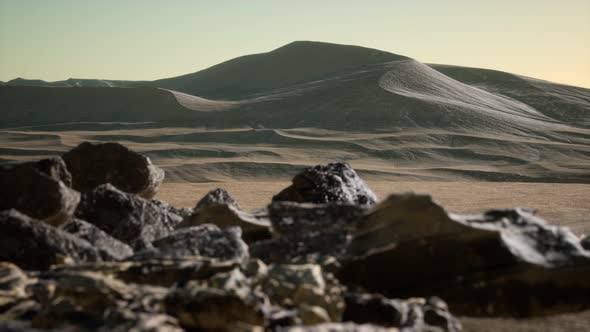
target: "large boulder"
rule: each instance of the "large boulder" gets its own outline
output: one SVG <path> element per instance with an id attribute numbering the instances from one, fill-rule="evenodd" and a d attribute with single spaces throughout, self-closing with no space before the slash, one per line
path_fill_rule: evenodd
<path id="1" fill-rule="evenodd" d="M 255 243 L 250 246 L 251 256 L 259 258 L 268 263 L 309 263 L 326 265 L 329 260 L 343 256 L 350 241 L 350 237 L 355 223 L 360 220 L 367 210 L 362 206 L 336 203 L 324 204 L 318 204 L 286 202 L 275 202 L 268 206 L 268 213 L 272 224 L 273 238 Z"/>
<path id="2" fill-rule="evenodd" d="M 325 166 L 321 165 L 307 168 L 293 178 L 291 185 L 272 198 L 273 202 L 284 201 L 315 203 L 323 203 L 338 202 L 351 204 L 370 205 L 376 203 L 377 199 L 376 195 L 371 191 L 351 166 L 346 163 L 331 163 Z"/>
<path id="3" fill-rule="evenodd" d="M 70 220 L 80 199 L 79 193 L 67 186 L 61 181 L 38 171 L 36 167 L 24 165 L 18 165 L 13 167 L 0 167 L 0 210 L 15 209 L 34 218 L 51 225 L 57 226 Z"/>
<path id="4" fill-rule="evenodd" d="M 103 256 L 94 246 L 83 240 L 54 227 L 33 219 L 13 209 L 0 212 L 0 261 L 9 261 L 25 269 L 46 269 L 55 264 L 59 264 L 70 261 L 74 262 L 97 261 L 102 260 Z"/>
<path id="5" fill-rule="evenodd" d="M 61 229 L 82 239 L 87 241 L 101 251 L 106 252 L 108 256 L 113 257 L 118 260 L 121 260 L 130 256 L 133 255 L 133 250 L 126 244 L 114 238 L 106 233 L 96 226 L 80 219 L 73 219 L 73 220 L 61 226 Z"/>
<path id="6" fill-rule="evenodd" d="M 223 228 L 236 226 L 242 228 L 242 236 L 247 243 L 250 243 L 270 238 L 270 223 L 265 209 L 252 212 L 247 212 L 241 209 L 235 199 L 226 191 L 222 189 L 215 189 L 206 194 L 197 204 L 192 214 L 184 218 L 183 222 L 176 227 L 180 228 L 208 224 L 214 224 Z"/>
<path id="7" fill-rule="evenodd" d="M 527 209 L 499 210 L 489 211 L 483 214 L 463 216 L 448 214 L 428 196 L 406 194 L 391 196 L 377 206 L 359 222 L 349 249 L 349 258 L 338 274 L 340 280 L 350 286 L 360 286 L 371 291 L 398 298 L 435 295 L 444 298 L 456 313 L 468 315 L 502 315 L 523 316 L 551 314 L 590 307 L 590 253 L 582 249 L 578 238 L 566 228 L 549 226 Z"/>
<path id="8" fill-rule="evenodd" d="M 142 249 L 151 247 L 151 242 L 169 235 L 174 228 L 177 218 L 149 200 L 119 190 L 109 183 L 97 187 L 91 191 L 84 193 L 76 212 L 76 216 L 98 227 L 113 237 L 130 245 L 135 249 Z"/>
<path id="9" fill-rule="evenodd" d="M 137 153 L 118 143 L 106 143 L 96 144 L 85 142 L 64 154 L 63 158 L 72 176 L 73 188 L 81 192 L 89 191 L 102 184 L 110 183 L 122 191 L 139 195 L 145 198 L 153 198 L 157 192 L 165 176 L 164 171 L 151 163 L 149 158 Z"/>
<path id="10" fill-rule="evenodd" d="M 222 229 L 214 225 L 208 224 L 180 229 L 163 238 L 156 240 L 152 244 L 155 248 L 139 252 L 134 258 L 134 260 L 140 260 L 148 258 L 176 258 L 186 256 L 200 256 L 219 259 L 217 260 L 232 260 L 245 261 L 248 257 L 248 247 L 241 238 L 241 229 L 237 227 L 233 227 Z"/>

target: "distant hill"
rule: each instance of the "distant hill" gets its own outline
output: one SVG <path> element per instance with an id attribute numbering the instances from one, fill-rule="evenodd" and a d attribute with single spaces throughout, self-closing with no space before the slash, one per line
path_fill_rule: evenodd
<path id="1" fill-rule="evenodd" d="M 330 159 L 360 160 L 372 174 L 405 174 L 409 176 L 435 178 L 463 177 L 489 180 L 590 182 L 590 90 L 533 79 L 499 71 L 443 65 L 428 65 L 404 56 L 362 47 L 313 42 L 294 42 L 270 52 L 240 57 L 192 74 L 149 82 L 71 79 L 59 82 L 13 80 L 0 87 L 0 126 L 11 139 L 22 130 L 61 132 L 62 142 L 67 132 L 84 130 L 86 139 L 129 141 L 143 149 L 148 146 L 166 146 L 168 152 L 151 152 L 156 159 L 167 160 L 174 164 L 181 160 L 191 163 L 211 162 L 215 167 L 177 167 L 182 170 L 210 172 L 222 163 L 231 163 L 232 175 L 252 168 L 252 157 L 259 163 L 282 164 L 294 157 L 312 160 Z M 15 148 L 0 155 L 2 160 L 21 159 L 24 152 Z M 187 172 L 170 169 L 170 173 L 186 179 Z M 86 132 L 117 131 L 93 136 Z M 181 128 L 208 128 L 202 132 Z"/>

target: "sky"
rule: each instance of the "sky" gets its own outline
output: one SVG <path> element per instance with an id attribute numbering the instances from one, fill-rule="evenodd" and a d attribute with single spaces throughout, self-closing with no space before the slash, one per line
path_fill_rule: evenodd
<path id="1" fill-rule="evenodd" d="M 0 0 L 0 82 L 20 77 L 52 81 L 70 78 L 90 78 L 140 80 L 150 80 L 175 76 L 194 72 L 241 55 L 266 52 L 296 40 L 311 40 L 371 47 L 408 56 L 423 62 L 495 69 L 562 83 L 590 88 L 590 0 L 416 0 L 410 1 L 386 0 L 302 0 L 294 1 L 266 0 L 221 0 L 209 1 L 187 0 Z"/>

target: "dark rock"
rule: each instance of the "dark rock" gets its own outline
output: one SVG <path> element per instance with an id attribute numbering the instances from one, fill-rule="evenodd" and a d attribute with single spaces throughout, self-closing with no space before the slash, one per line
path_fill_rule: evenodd
<path id="1" fill-rule="evenodd" d="M 244 261 L 248 259 L 248 247 L 241 238 L 241 232 L 240 228 L 234 227 L 227 228 L 223 230 L 214 225 L 206 224 L 205 225 L 197 226 L 176 230 L 168 236 L 160 239 L 153 242 L 154 249 L 138 253 L 133 259 L 136 260 L 142 260 L 148 258 L 173 258 L 187 256 L 201 256 L 223 260 L 233 260 Z"/>
<path id="2" fill-rule="evenodd" d="M 0 211 L 0 260 L 8 261 L 26 269 L 46 269 L 51 265 L 63 263 L 70 259 L 74 262 L 95 261 L 101 261 L 101 255 L 99 251 L 87 242 L 63 231 L 33 219 L 15 210 Z"/>
<path id="3" fill-rule="evenodd" d="M 167 236 L 174 229 L 175 218 L 152 202 L 135 195 L 123 192 L 111 185 L 107 184 L 100 186 L 89 192 L 83 194 L 80 203 L 76 212 L 76 216 L 93 224 L 117 239 L 131 245 L 134 249 L 138 250 L 150 247 L 150 243 L 157 239 Z"/>
<path id="4" fill-rule="evenodd" d="M 371 191 L 357 174 L 352 167 L 346 163 L 332 163 L 325 166 L 321 165 L 313 167 L 307 168 L 293 178 L 292 185 L 288 187 L 272 198 L 273 202 L 284 201 L 316 203 L 317 204 L 335 202 L 364 205 L 373 205 L 377 200 L 375 194 Z"/>
<path id="5" fill-rule="evenodd" d="M 587 236 L 581 240 L 580 243 L 582 247 L 586 250 L 590 250 L 590 236 Z"/>
<path id="6" fill-rule="evenodd" d="M 275 236 L 270 240 L 258 242 L 251 245 L 251 255 L 269 263 L 318 263 L 325 264 L 329 257 L 341 257 L 346 251 L 354 225 L 363 215 L 367 210 L 361 206 L 344 204 L 302 204 L 290 202 L 275 202 L 269 206 L 268 211 Z"/>
<path id="7" fill-rule="evenodd" d="M 152 203 L 167 214 L 169 217 L 171 225 L 175 226 L 179 224 L 186 218 L 190 217 L 194 213 L 193 209 L 189 208 L 177 208 L 170 204 L 166 202 L 159 200 L 152 199 L 151 202 Z"/>
<path id="8" fill-rule="evenodd" d="M 244 239 L 247 243 L 251 243 L 270 238 L 270 223 L 267 216 L 266 210 L 262 210 L 252 213 L 241 210 L 236 204 L 224 203 L 208 203 L 196 209 L 193 214 L 185 218 L 183 222 L 176 227 L 181 228 L 209 224 L 213 224 L 222 228 L 238 226 L 242 229 Z"/>
<path id="9" fill-rule="evenodd" d="M 208 192 L 196 205 L 195 210 L 213 205 L 225 205 L 225 204 L 234 206 L 238 209 L 241 209 L 238 203 L 225 189 L 218 188 Z"/>
<path id="10" fill-rule="evenodd" d="M 519 316 L 544 315 L 586 308 L 590 306 L 587 299 L 590 294 L 590 253 L 582 249 L 576 236 L 565 228 L 545 225 L 543 221 L 523 209 L 490 211 L 484 214 L 467 216 L 449 215 L 428 196 L 407 194 L 391 196 L 377 206 L 358 224 L 355 236 L 349 248 L 350 258 L 338 273 L 339 279 L 349 286 L 361 286 L 371 291 L 398 298 L 436 295 L 445 299 L 456 313 L 468 315 L 504 315 Z"/>
<path id="11" fill-rule="evenodd" d="M 110 183 L 122 191 L 139 195 L 145 198 L 153 198 L 157 192 L 164 178 L 164 171 L 151 163 L 149 158 L 132 151 L 119 143 L 108 143 L 94 144 L 85 141 L 75 148 L 64 154 L 63 158 L 72 176 L 73 189 L 83 192 L 89 191 L 100 185 Z"/>
<path id="12" fill-rule="evenodd" d="M 49 176 L 41 173 L 34 167 L 31 167 L 26 166 L 17 166 L 10 168 L 1 167 L 0 170 L 0 210 L 16 209 L 25 214 L 51 225 L 58 225 L 67 222 L 71 217 L 75 210 L 80 198 L 79 193 L 63 184 L 64 183 Z"/>
<path id="13" fill-rule="evenodd" d="M 34 169 L 41 173 L 49 176 L 57 181 L 62 181 L 66 186 L 71 187 L 72 185 L 72 178 L 63 159 L 60 157 L 54 157 L 52 158 L 44 159 L 34 162 L 28 162 L 20 164 L 15 167 L 29 167 Z"/>
<path id="14" fill-rule="evenodd" d="M 133 250 L 127 245 L 109 235 L 94 225 L 79 219 L 74 219 L 60 228 L 64 231 L 87 241 L 100 251 L 106 253 L 105 257 L 112 257 L 118 260 L 121 260 L 132 255 L 133 255 Z"/>
<path id="15" fill-rule="evenodd" d="M 461 324 L 449 312 L 445 302 L 437 298 L 426 299 L 415 298 L 407 300 L 401 300 L 389 299 L 377 294 L 370 294 L 350 293 L 345 296 L 346 308 L 342 317 L 342 321 L 353 322 L 359 324 L 374 324 L 379 326 L 392 327 L 396 327 L 402 329 L 409 329 L 417 331 L 429 331 L 434 330 L 452 332 L 456 332 L 461 330 Z"/>

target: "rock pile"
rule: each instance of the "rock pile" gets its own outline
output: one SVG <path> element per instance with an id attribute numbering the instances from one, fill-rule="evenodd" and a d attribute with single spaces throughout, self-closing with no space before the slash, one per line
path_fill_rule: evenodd
<path id="1" fill-rule="evenodd" d="M 475 316 L 535 316 L 590 308 L 590 254 L 568 229 L 547 225 L 528 209 L 494 210 L 478 215 L 463 216 L 448 213 L 427 196 L 409 194 L 393 195 L 377 203 L 377 198 L 348 164 L 338 163 L 306 169 L 264 209 L 245 211 L 224 189 L 212 190 L 191 209 L 179 208 L 153 198 L 163 178 L 163 172 L 144 157 L 114 143 L 94 145 L 86 142 L 59 158 L 0 168 L 0 331 L 78 330 L 127 331 L 460 331 L 461 323 L 449 312 Z"/>

